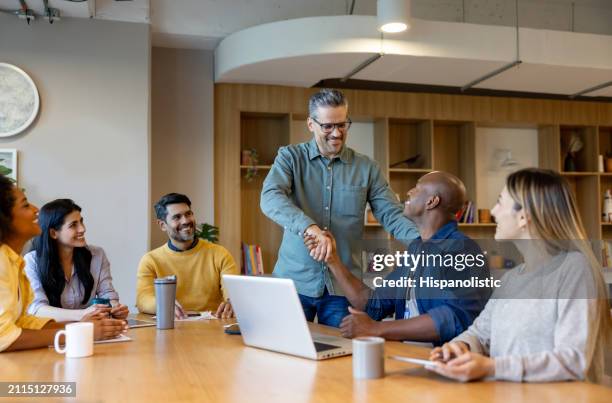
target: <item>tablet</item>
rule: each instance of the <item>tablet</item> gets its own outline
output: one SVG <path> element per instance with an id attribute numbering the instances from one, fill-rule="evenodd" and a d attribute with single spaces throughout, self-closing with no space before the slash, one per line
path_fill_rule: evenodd
<path id="1" fill-rule="evenodd" d="M 143 327 L 156 326 L 156 323 L 154 322 L 143 321 L 134 319 L 127 319 L 127 323 L 129 328 L 136 328 Z"/>
<path id="2" fill-rule="evenodd" d="M 393 359 L 399 361 L 406 362 L 410 363 L 427 367 L 431 367 L 439 365 L 438 364 L 438 362 L 434 361 L 407 357 L 401 356 L 396 356 L 388 356 L 388 358 Z"/>

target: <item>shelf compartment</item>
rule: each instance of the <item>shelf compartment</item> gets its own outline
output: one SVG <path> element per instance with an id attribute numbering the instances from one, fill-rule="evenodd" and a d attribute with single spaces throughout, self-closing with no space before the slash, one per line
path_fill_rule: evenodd
<path id="1" fill-rule="evenodd" d="M 280 147 L 289 144 L 291 128 L 290 127 L 290 114 L 242 112 L 241 117 L 240 131 L 241 133 L 241 151 L 255 149 L 258 154 L 258 165 L 271 165 L 275 158 Z"/>
<path id="2" fill-rule="evenodd" d="M 270 165 L 257 165 L 253 166 L 249 165 L 240 165 L 240 169 L 248 169 L 253 167 L 257 169 L 258 170 L 267 170 L 271 169 L 272 166 Z"/>
<path id="3" fill-rule="evenodd" d="M 608 241 L 612 241 L 612 225 L 602 225 L 602 240 Z"/>
<path id="4" fill-rule="evenodd" d="M 432 169 L 432 122 L 429 120 L 420 120 L 398 119 L 390 118 L 388 123 L 389 137 L 389 157 L 388 161 L 390 169 L 404 168 L 411 169 Z M 420 154 L 420 157 L 414 165 L 403 164 L 393 165 Z"/>
<path id="5" fill-rule="evenodd" d="M 248 244 L 259 245 L 262 251 L 262 259 L 265 273 L 270 273 L 274 270 L 274 265 L 277 259 L 277 254 L 282 238 L 283 232 L 280 226 L 269 219 L 261 212 L 260 205 L 260 197 L 265 175 L 255 175 L 250 182 L 241 176 L 241 209 L 240 213 L 241 233 L 241 241 Z"/>
<path id="6" fill-rule="evenodd" d="M 420 169 L 400 168 L 389 168 L 389 172 L 392 173 L 420 173 L 424 174 L 432 172 L 432 170 L 430 169 Z"/>
<path id="7" fill-rule="evenodd" d="M 600 175 L 600 173 L 596 172 L 561 172 L 559 173 L 563 176 L 569 177 L 576 176 L 591 176 Z"/>
<path id="8" fill-rule="evenodd" d="M 599 145 L 598 154 L 603 156 L 604 160 L 604 172 L 601 173 L 601 175 L 608 175 L 612 176 L 612 172 L 606 171 L 606 154 L 612 159 L 612 127 L 603 127 L 599 127 L 598 133 L 598 137 Z"/>
<path id="9" fill-rule="evenodd" d="M 596 195 L 601 194 L 598 190 L 600 177 L 597 175 L 564 175 L 576 199 L 579 212 L 589 239 L 599 239 L 601 235 L 601 216 L 600 203 Z"/>
<path id="10" fill-rule="evenodd" d="M 398 196 L 399 200 L 403 202 L 407 199 L 407 192 L 415 186 L 420 177 L 426 174 L 426 172 L 397 172 L 391 171 L 389 174 L 389 184 L 393 192 Z"/>
<path id="11" fill-rule="evenodd" d="M 599 176 L 599 197 L 600 209 L 598 210 L 600 219 L 602 225 L 612 226 L 612 222 L 605 222 L 603 217 L 604 205 L 604 196 L 607 189 L 612 190 L 612 176 Z"/>
<path id="12" fill-rule="evenodd" d="M 433 150 L 434 154 L 433 163 L 433 169 L 448 172 L 455 175 L 462 180 L 466 188 L 468 200 L 475 202 L 477 193 L 476 188 L 475 153 L 475 134 L 476 128 L 473 122 L 436 121 L 433 124 Z"/>
<path id="13" fill-rule="evenodd" d="M 562 125 L 560 128 L 560 140 L 561 144 L 560 151 L 560 167 L 562 173 L 598 172 L 598 150 L 597 127 L 593 126 L 566 126 Z M 583 148 L 577 152 L 575 159 L 576 171 L 566 171 L 565 160 L 570 143 L 573 136 L 577 136 L 583 142 Z"/>

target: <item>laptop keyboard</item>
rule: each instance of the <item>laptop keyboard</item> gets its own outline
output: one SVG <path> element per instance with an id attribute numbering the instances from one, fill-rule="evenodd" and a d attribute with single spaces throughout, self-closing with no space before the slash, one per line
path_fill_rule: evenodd
<path id="1" fill-rule="evenodd" d="M 332 345 L 327 344 L 314 341 L 314 345 L 317 352 L 321 352 L 325 351 L 339 348 L 338 346 Z"/>

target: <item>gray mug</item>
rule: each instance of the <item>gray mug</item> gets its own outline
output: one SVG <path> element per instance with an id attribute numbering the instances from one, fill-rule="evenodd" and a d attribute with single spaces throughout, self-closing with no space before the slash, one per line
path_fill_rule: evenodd
<path id="1" fill-rule="evenodd" d="M 158 278 L 154 280 L 156 296 L 156 319 L 157 329 L 170 329 L 174 328 L 175 303 L 176 295 L 176 289 L 177 281 L 176 276 L 167 276 L 169 277 Z"/>
<path id="2" fill-rule="evenodd" d="M 359 337 L 353 339 L 352 345 L 353 375 L 354 379 L 372 379 L 384 377 L 384 339 L 379 337 Z"/>

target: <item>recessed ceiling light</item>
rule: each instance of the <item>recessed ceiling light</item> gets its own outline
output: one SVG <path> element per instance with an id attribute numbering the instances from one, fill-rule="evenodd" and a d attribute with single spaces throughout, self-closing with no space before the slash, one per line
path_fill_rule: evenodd
<path id="1" fill-rule="evenodd" d="M 410 8 L 410 0 L 377 0 L 377 17 L 379 30 L 388 33 L 396 33 L 405 31 L 409 28 Z"/>
<path id="2" fill-rule="evenodd" d="M 387 33 L 396 33 L 404 31 L 408 28 L 407 24 L 399 22 L 392 22 L 390 23 L 384 24 L 384 25 L 380 27 L 380 30 Z"/>

